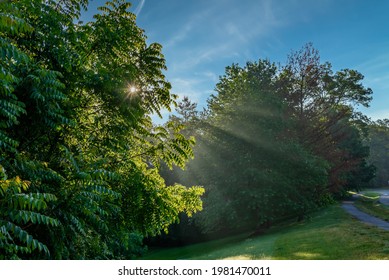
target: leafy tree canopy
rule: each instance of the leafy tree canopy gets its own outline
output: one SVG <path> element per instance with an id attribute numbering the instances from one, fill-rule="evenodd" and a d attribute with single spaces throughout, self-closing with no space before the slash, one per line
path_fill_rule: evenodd
<path id="1" fill-rule="evenodd" d="M 171 86 L 164 78 L 165 62 L 159 43 L 147 44 L 143 30 L 136 25 L 134 15 L 127 11 L 131 4 L 121 0 L 108 1 L 90 23 L 77 23 L 81 9 L 87 8 L 88 0 L 69 0 L 53 1 L 29 0 L 13 1 L 0 2 L 0 162 L 2 173 L 0 188 L 0 258 L 128 258 L 141 251 L 141 236 L 158 234 L 178 219 L 178 213 L 185 212 L 189 215 L 201 209 L 202 188 L 196 187 L 187 188 L 181 185 L 167 186 L 156 169 L 162 161 L 171 166 L 176 165 L 184 167 L 186 161 L 193 156 L 192 149 L 195 141 L 180 134 L 180 128 L 171 124 L 169 129 L 153 126 L 149 115 L 174 105 L 175 96 L 169 93 Z"/>
<path id="2" fill-rule="evenodd" d="M 228 67 L 216 86 L 216 94 L 212 95 L 208 101 L 208 108 L 201 114 L 194 112 L 187 102 L 183 103 L 176 121 L 188 125 L 187 131 L 192 133 L 196 137 L 195 160 L 190 162 L 185 173 L 176 171 L 176 180 L 183 182 L 197 182 L 205 187 L 204 210 L 195 216 L 195 220 L 202 228 L 203 232 L 225 232 L 229 230 L 259 229 L 281 219 L 295 217 L 301 219 L 312 210 L 332 202 L 336 198 L 342 197 L 348 189 L 360 189 L 367 186 L 373 175 L 374 169 L 367 161 L 369 150 L 366 144 L 367 118 L 358 111 L 358 106 L 368 106 L 373 91 L 362 84 L 363 75 L 356 71 L 347 69 L 334 72 L 330 63 L 322 63 L 318 52 L 311 44 L 307 44 L 300 50 L 290 54 L 285 65 L 279 67 L 267 60 L 249 62 L 242 66 L 235 64 Z M 169 180 L 174 181 L 174 174 L 167 174 Z M 189 119 L 184 116 L 195 115 Z"/>

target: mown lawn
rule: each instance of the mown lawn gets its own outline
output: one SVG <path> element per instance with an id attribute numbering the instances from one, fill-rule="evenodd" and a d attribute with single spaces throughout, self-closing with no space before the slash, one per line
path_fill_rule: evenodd
<path id="1" fill-rule="evenodd" d="M 363 200 L 361 199 L 355 202 L 355 206 L 360 210 L 371 215 L 386 221 L 389 221 L 389 205 L 385 205 L 378 202 L 378 199 L 366 200 L 367 199 Z"/>
<path id="2" fill-rule="evenodd" d="M 334 205 L 316 213 L 309 219 L 302 222 L 275 227 L 265 234 L 254 238 L 248 238 L 249 234 L 244 234 L 225 239 L 176 248 L 152 250 L 142 259 L 194 259 L 198 260 L 207 259 L 216 259 L 220 260 L 235 259 L 243 260 L 258 259 L 284 259 L 288 260 L 303 259 L 326 260 L 389 259 L 389 231 L 384 231 L 357 221 L 348 214 L 338 205 Z"/>
<path id="3" fill-rule="evenodd" d="M 389 221 L 389 205 L 385 205 L 380 203 L 379 201 L 380 193 L 372 191 L 363 191 L 365 192 L 357 193 L 359 194 L 349 192 L 352 194 L 356 194 L 358 198 L 358 199 L 354 204 L 358 209 L 368 214 L 376 217 L 386 221 Z"/>

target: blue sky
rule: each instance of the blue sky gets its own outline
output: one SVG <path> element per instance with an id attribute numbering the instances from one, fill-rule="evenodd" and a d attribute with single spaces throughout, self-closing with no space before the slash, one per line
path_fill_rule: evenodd
<path id="1" fill-rule="evenodd" d="M 333 71 L 348 68 L 357 70 L 365 76 L 364 85 L 373 89 L 373 100 L 369 109 L 360 108 L 362 112 L 373 119 L 389 118 L 389 1 L 373 0 L 252 0 L 132 0 L 132 10 L 137 16 L 137 25 L 145 30 L 149 43 L 156 42 L 162 44 L 168 68 L 166 75 L 173 87 L 172 92 L 182 97 L 187 96 L 193 101 L 199 103 L 199 109 L 206 106 L 206 100 L 212 93 L 220 75 L 224 74 L 225 67 L 234 63 L 244 64 L 248 61 L 253 61 L 266 58 L 273 62 L 285 63 L 287 54 L 302 47 L 306 42 L 312 42 L 319 51 L 323 62 L 328 61 L 333 65 Z M 106 0 L 92 0 L 88 11 L 84 16 L 85 20 L 96 11 L 96 7 L 104 4 Z"/>

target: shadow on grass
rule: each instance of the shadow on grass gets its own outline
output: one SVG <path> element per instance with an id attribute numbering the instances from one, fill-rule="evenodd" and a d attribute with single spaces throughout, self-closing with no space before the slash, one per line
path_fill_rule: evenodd
<path id="1" fill-rule="evenodd" d="M 389 233 L 361 223 L 343 211 L 339 205 L 335 205 L 317 212 L 311 219 L 301 222 L 275 227 L 265 234 L 254 238 L 247 238 L 248 234 L 245 234 L 224 239 L 177 248 L 163 249 L 148 253 L 143 259 L 184 259 L 209 260 L 213 259 L 224 260 L 242 260 L 279 259 L 290 260 L 301 259 L 328 260 L 379 259 L 389 259 Z"/>

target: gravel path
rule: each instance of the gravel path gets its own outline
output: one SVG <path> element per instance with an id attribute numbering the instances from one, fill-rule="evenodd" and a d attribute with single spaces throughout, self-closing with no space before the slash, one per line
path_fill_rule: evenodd
<path id="1" fill-rule="evenodd" d="M 388 222 L 365 213 L 359 210 L 354 206 L 352 201 L 344 201 L 342 204 L 342 208 L 344 209 L 353 216 L 358 219 L 368 224 L 373 225 L 385 230 L 389 230 L 389 222 Z M 381 195 L 379 199 L 380 203 L 389 205 L 389 190 L 373 190 L 376 192 L 381 193 Z"/>

